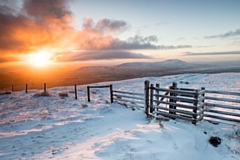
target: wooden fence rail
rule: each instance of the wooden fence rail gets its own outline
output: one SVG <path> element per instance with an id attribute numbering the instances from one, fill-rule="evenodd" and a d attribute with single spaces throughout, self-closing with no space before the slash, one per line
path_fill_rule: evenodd
<path id="1" fill-rule="evenodd" d="M 112 92 L 113 98 L 113 102 L 117 102 L 118 103 L 127 105 L 134 106 L 141 108 L 144 108 L 144 100 L 145 102 L 144 94 L 142 93 L 136 93 L 123 91 L 113 90 Z"/>
<path id="2" fill-rule="evenodd" d="M 206 90 L 204 114 L 204 118 L 208 120 L 210 119 L 214 121 L 228 121 L 240 123 L 240 93 L 234 92 L 222 91 Z M 234 97 L 236 98 L 231 98 Z"/>
<path id="3" fill-rule="evenodd" d="M 239 92 L 235 92 L 221 91 L 207 90 L 206 89 L 206 93 L 211 93 L 218 94 L 227 95 L 231 95 L 240 96 L 240 93 Z"/>

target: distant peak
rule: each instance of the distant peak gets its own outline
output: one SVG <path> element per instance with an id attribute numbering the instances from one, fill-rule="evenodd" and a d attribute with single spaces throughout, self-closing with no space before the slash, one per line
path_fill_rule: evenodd
<path id="1" fill-rule="evenodd" d="M 186 62 L 178 59 L 167 59 L 169 60 L 165 60 L 165 62 Z M 162 62 L 164 62 L 163 60 Z"/>

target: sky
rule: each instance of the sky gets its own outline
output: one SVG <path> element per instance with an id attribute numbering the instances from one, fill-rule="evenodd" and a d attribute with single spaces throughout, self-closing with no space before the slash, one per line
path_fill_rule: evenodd
<path id="1" fill-rule="evenodd" d="M 24 64 L 30 64 L 37 66 L 43 66 L 52 63 L 58 64 L 81 65 L 114 65 L 125 62 L 150 61 L 160 61 L 168 59 L 177 59 L 194 62 L 205 61 L 227 61 L 240 59 L 240 0 L 144 0 L 47 0 L 0 0 L 0 29 L 1 33 L 0 42 L 0 65 L 17 63 Z"/>

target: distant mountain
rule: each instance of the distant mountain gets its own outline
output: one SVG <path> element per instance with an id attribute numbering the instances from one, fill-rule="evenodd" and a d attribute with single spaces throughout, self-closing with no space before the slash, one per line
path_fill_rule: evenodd
<path id="1" fill-rule="evenodd" d="M 112 70 L 114 68 L 112 67 L 98 66 L 90 66 L 86 67 L 82 67 L 76 70 L 76 71 L 83 72 L 107 72 Z"/>
<path id="2" fill-rule="evenodd" d="M 122 74 L 126 73 L 126 71 L 134 73 L 142 72 L 146 71 L 163 71 L 161 72 L 169 71 L 167 72 L 174 70 L 172 71 L 190 69 L 196 68 L 195 69 L 199 67 L 199 65 L 187 63 L 187 62 L 176 59 L 171 59 L 169 60 L 157 62 L 139 62 L 125 63 L 118 65 L 110 67 L 101 66 L 97 66 L 83 67 L 76 70 L 78 72 L 87 72 L 88 74 L 93 73 L 111 73 Z"/>
<path id="3" fill-rule="evenodd" d="M 194 64 L 183 61 L 176 59 L 171 59 L 166 61 L 154 62 L 139 62 L 125 63 L 118 65 L 109 67 L 103 66 L 97 66 L 83 67 L 73 71 L 68 74 L 69 79 L 66 79 L 66 83 L 69 83 L 70 80 L 78 81 L 78 83 L 83 84 L 100 82 L 107 81 L 111 81 L 129 79 L 135 78 L 159 76 L 179 74 L 194 73 L 209 73 L 230 72 L 239 71 L 240 69 L 239 67 L 221 67 L 215 64 Z"/>
<path id="4" fill-rule="evenodd" d="M 176 59 L 171 59 L 169 60 L 157 62 L 139 62 L 125 63 L 118 65 L 109 67 L 103 66 L 95 66 L 83 67 L 73 71 L 73 72 L 69 73 L 68 76 L 69 77 L 66 81 L 72 80 L 76 80 L 76 78 L 79 83 L 85 84 L 83 83 L 92 83 L 106 81 L 111 81 L 127 79 L 144 77 L 159 76 L 177 74 L 185 73 L 189 73 L 201 70 L 204 68 L 204 65 L 193 64 L 189 63 Z"/>
<path id="5" fill-rule="evenodd" d="M 195 64 L 191 64 L 177 59 L 172 59 L 168 60 L 159 62 L 138 62 L 128 63 L 124 63 L 120 65 L 116 66 L 115 67 L 119 68 L 124 69 L 128 68 L 129 69 L 150 70 L 161 69 L 181 69 L 193 67 L 197 67 L 196 66 Z"/>

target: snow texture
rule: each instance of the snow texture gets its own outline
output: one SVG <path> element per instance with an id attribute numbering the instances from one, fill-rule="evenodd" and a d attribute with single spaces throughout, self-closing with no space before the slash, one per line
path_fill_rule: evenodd
<path id="1" fill-rule="evenodd" d="M 0 159 L 8 160 L 13 159 L 65 159 L 74 160 L 78 159 L 131 160 L 173 160 L 177 159 L 192 160 L 211 160 L 215 159 L 222 160 L 239 160 L 240 154 L 240 129 L 239 124 L 230 124 L 220 123 L 217 125 L 204 121 L 196 125 L 184 121 L 174 120 L 161 122 L 147 119 L 142 109 L 133 110 L 117 104 L 109 104 L 109 89 L 91 89 L 91 102 L 87 103 L 86 86 L 78 86 L 78 99 L 76 100 L 72 87 L 60 87 L 48 89 L 49 96 L 41 96 L 40 90 L 31 90 L 27 94 L 23 91 L 0 95 Z M 94 84 L 99 85 L 113 84 L 114 89 L 134 92 L 139 93 L 143 93 L 143 83 L 147 79 L 154 83 L 160 83 L 161 87 L 167 87 L 174 81 L 183 87 L 198 88 L 205 87 L 208 89 L 213 89 L 240 92 L 240 73 L 225 73 L 223 74 L 188 74 L 160 77 L 156 77 L 142 78 L 129 80 Z M 211 136 L 218 137 L 222 139 L 221 143 L 218 147 L 214 147 L 208 142 Z M 64 93 L 69 96 L 58 96 Z M 182 81 L 190 83 L 180 83 Z"/>

